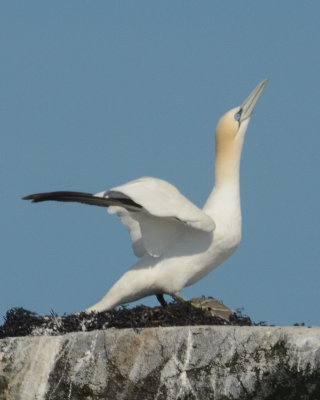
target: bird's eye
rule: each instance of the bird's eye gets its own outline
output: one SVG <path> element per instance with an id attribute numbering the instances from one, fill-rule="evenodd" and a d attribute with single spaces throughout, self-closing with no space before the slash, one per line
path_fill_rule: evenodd
<path id="1" fill-rule="evenodd" d="M 240 122 L 241 112 L 240 110 L 239 112 L 237 112 L 234 116 L 234 117 L 236 121 Z"/>

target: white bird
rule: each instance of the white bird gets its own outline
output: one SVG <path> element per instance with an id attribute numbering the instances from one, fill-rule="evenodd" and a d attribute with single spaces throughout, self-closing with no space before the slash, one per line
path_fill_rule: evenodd
<path id="1" fill-rule="evenodd" d="M 51 200 L 67 202 L 77 202 L 104 207 L 108 207 L 109 213 L 118 215 L 124 225 L 128 228 L 134 252 L 139 259 L 111 288 L 101 301 L 86 310 L 99 312 L 155 294 L 161 302 L 163 294 L 177 295 L 184 287 L 189 286 L 200 280 L 235 252 L 241 239 L 241 219 L 239 173 L 241 152 L 246 131 L 254 108 L 267 83 L 267 79 L 261 82 L 241 105 L 229 111 L 219 120 L 216 131 L 215 185 L 203 208 L 199 208 L 180 193 L 176 187 L 163 180 L 150 177 L 143 177 L 112 189 L 95 194 L 72 192 L 56 192 L 33 194 L 22 198 L 36 202 Z"/>

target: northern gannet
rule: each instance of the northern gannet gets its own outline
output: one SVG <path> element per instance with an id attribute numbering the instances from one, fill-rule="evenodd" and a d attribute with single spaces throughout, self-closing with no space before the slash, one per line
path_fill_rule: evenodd
<path id="1" fill-rule="evenodd" d="M 36 202 L 51 200 L 66 202 L 78 202 L 86 204 L 107 207 L 110 214 L 116 213 L 129 231 L 135 255 L 140 258 L 111 288 L 101 301 L 84 311 L 89 312 L 100 312 L 155 294 L 159 298 L 164 294 L 177 295 L 184 287 L 189 286 L 200 280 L 234 253 L 241 239 L 241 221 L 239 172 L 242 147 L 245 135 L 253 110 L 267 83 L 267 79 L 259 83 L 242 105 L 232 109 L 222 116 L 217 125 L 216 132 L 215 185 L 203 208 L 199 208 L 182 195 L 176 187 L 163 180 L 151 177 L 143 177 L 112 189 L 94 194 L 65 191 L 34 194 L 22 198 Z"/>

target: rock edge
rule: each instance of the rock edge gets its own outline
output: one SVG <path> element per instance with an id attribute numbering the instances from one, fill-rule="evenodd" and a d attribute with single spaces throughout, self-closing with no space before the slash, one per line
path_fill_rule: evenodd
<path id="1" fill-rule="evenodd" d="M 183 399 L 314 399 L 320 398 L 320 328 L 291 327 L 184 326 L 177 327 L 133 329 L 114 329 L 71 333 L 59 336 L 19 337 L 0 339 L 0 399 L 70 399 L 74 400 L 95 399 L 156 399 L 160 400 Z"/>

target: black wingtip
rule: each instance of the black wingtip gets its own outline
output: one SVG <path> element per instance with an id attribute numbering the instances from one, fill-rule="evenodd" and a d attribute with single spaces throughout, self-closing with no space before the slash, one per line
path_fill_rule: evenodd
<path id="1" fill-rule="evenodd" d="M 25 196 L 20 199 L 25 200 L 31 200 L 33 202 L 40 202 L 45 200 L 44 195 L 45 194 L 39 193 L 41 194 L 33 194 L 26 196 Z"/>
<path id="2" fill-rule="evenodd" d="M 135 209 L 140 209 L 143 207 L 129 198 L 120 198 L 112 197 L 112 198 L 96 196 L 92 194 L 82 192 L 60 191 L 57 192 L 52 192 L 32 194 L 27 196 L 23 196 L 22 200 L 30 200 L 35 203 L 46 201 L 73 202 L 103 207 L 108 207 L 111 205 L 116 205 L 128 207 L 132 207 Z"/>
<path id="3" fill-rule="evenodd" d="M 63 191 L 59 191 L 55 192 L 51 192 L 39 193 L 29 195 L 22 197 L 22 200 L 30 200 L 35 203 L 40 202 L 47 201 L 51 201 L 74 202 L 85 202 L 92 199 L 93 195 L 88 193 L 77 192 Z"/>
<path id="4" fill-rule="evenodd" d="M 33 196 L 35 195 L 27 195 L 29 196 L 25 196 L 20 199 L 23 200 L 32 200 L 35 198 Z"/>

